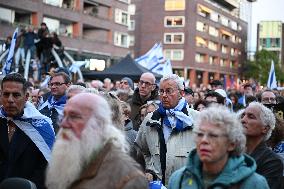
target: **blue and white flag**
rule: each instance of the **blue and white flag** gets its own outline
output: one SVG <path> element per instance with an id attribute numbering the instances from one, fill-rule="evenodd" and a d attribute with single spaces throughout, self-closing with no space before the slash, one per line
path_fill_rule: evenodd
<path id="1" fill-rule="evenodd" d="M 277 88 L 277 85 L 275 71 L 273 59 L 271 63 L 271 68 L 269 74 L 268 80 L 267 83 L 267 87 L 271 89 Z"/>
<path id="2" fill-rule="evenodd" d="M 56 110 L 59 115 L 63 115 L 64 106 L 65 106 L 67 100 L 67 96 L 65 95 L 61 97 L 58 101 L 55 100 L 53 96 L 50 95 L 46 101 L 39 107 L 38 108 L 39 111 L 46 107 L 48 107 L 49 110 L 53 108 Z"/>
<path id="3" fill-rule="evenodd" d="M 86 64 L 86 61 L 76 61 L 70 66 L 69 71 L 73 73 L 76 73 L 80 71 L 80 67 Z"/>
<path id="4" fill-rule="evenodd" d="M 163 54 L 162 49 L 161 43 L 156 43 L 146 54 L 134 60 L 138 63 L 138 64 L 150 70 L 154 68 L 156 65 L 156 63 L 160 63 L 165 61 Z"/>
<path id="5" fill-rule="evenodd" d="M 2 106 L 0 110 L 0 117 L 8 119 L 15 123 L 16 126 L 20 129 L 30 138 L 40 151 L 43 155 L 45 159 L 46 159 L 48 163 L 51 157 L 51 150 L 55 140 L 55 134 L 53 128 L 51 119 L 41 114 L 34 106 L 31 102 L 27 101 L 25 105 L 24 112 L 24 113 L 21 117 L 11 118 L 7 117 L 7 115 Z"/>
<path id="6" fill-rule="evenodd" d="M 17 27 L 13 35 L 12 42 L 11 40 L 11 45 L 9 49 L 8 56 L 6 60 L 5 64 L 2 69 L 2 74 L 5 75 L 9 74 L 11 69 L 11 66 L 13 61 L 14 53 L 15 45 L 17 37 L 18 32 L 18 28 Z"/>
<path id="7" fill-rule="evenodd" d="M 170 60 L 166 60 L 164 57 L 161 43 L 156 43 L 146 54 L 134 60 L 138 63 L 138 64 L 155 73 L 165 76 L 173 73 L 172 70 L 172 66 Z"/>
<path id="8" fill-rule="evenodd" d="M 173 74 L 172 70 L 172 66 L 170 60 L 168 60 L 164 63 L 156 63 L 156 66 L 149 71 L 152 71 L 153 72 L 164 76 L 168 75 Z"/>

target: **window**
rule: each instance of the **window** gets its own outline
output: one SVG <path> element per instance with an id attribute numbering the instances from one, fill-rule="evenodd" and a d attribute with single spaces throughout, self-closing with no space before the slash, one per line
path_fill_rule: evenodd
<path id="1" fill-rule="evenodd" d="M 117 0 L 128 4 L 130 3 L 130 0 Z"/>
<path id="2" fill-rule="evenodd" d="M 199 63 L 205 62 L 205 56 L 207 55 L 204 54 L 196 53 L 195 57 L 195 61 Z"/>
<path id="3" fill-rule="evenodd" d="M 135 29 L 135 20 L 130 20 L 130 23 L 128 28 L 130 31 L 134 31 Z"/>
<path id="4" fill-rule="evenodd" d="M 219 33 L 218 29 L 214 28 L 216 27 L 209 26 L 209 34 L 215 37 L 218 37 Z"/>
<path id="5" fill-rule="evenodd" d="M 199 31 L 203 32 L 207 32 L 208 30 L 208 25 L 204 23 L 197 21 L 196 24 L 196 29 Z"/>
<path id="6" fill-rule="evenodd" d="M 185 21 L 185 17 L 183 16 L 166 16 L 164 20 L 164 26 L 167 27 L 184 27 Z"/>
<path id="7" fill-rule="evenodd" d="M 198 4 L 197 7 L 197 12 L 200 16 L 208 18 L 210 18 L 210 13 L 211 15 L 212 10 L 205 6 L 200 4 Z"/>
<path id="8" fill-rule="evenodd" d="M 229 53 L 228 52 L 228 47 L 224 45 L 222 45 L 221 48 L 221 52 L 225 54 Z"/>
<path id="9" fill-rule="evenodd" d="M 185 0 L 165 0 L 165 10 L 168 11 L 172 11 L 185 10 Z"/>
<path id="10" fill-rule="evenodd" d="M 184 50 L 182 49 L 165 49 L 164 52 L 165 57 L 168 59 L 175 61 L 182 61 L 184 58 Z"/>
<path id="11" fill-rule="evenodd" d="M 115 22 L 120 24 L 127 25 L 128 27 L 129 17 L 129 16 L 127 12 L 119 9 L 115 9 Z"/>
<path id="12" fill-rule="evenodd" d="M 197 36 L 196 37 L 196 46 L 201 47 L 207 47 L 207 43 L 206 40 L 201 37 Z"/>
<path id="13" fill-rule="evenodd" d="M 131 35 L 129 35 L 129 46 L 134 46 L 135 44 L 135 37 Z"/>
<path id="14" fill-rule="evenodd" d="M 225 66 L 225 60 L 224 59 L 220 59 L 220 66 L 223 67 Z"/>
<path id="15" fill-rule="evenodd" d="M 230 23 L 231 27 L 233 30 L 237 30 L 237 23 L 235 21 L 231 21 Z"/>
<path id="16" fill-rule="evenodd" d="M 208 47 L 209 49 L 215 51 L 219 50 L 218 49 L 218 44 L 214 42 L 210 41 L 209 40 Z"/>
<path id="17" fill-rule="evenodd" d="M 229 21 L 226 17 L 222 16 L 220 18 L 221 24 L 225 25 L 223 26 L 228 26 L 229 25 Z"/>
<path id="18" fill-rule="evenodd" d="M 128 34 L 124 33 L 116 32 L 114 34 L 114 45 L 128 48 L 129 47 L 128 38 Z"/>
<path id="19" fill-rule="evenodd" d="M 167 44 L 183 44 L 184 42 L 184 33 L 165 33 L 164 36 L 164 43 Z"/>
<path id="20" fill-rule="evenodd" d="M 217 64 L 218 60 L 218 58 L 213 56 L 210 56 L 209 59 L 209 64 L 212 65 L 213 64 Z"/>
<path id="21" fill-rule="evenodd" d="M 214 12 L 211 12 L 210 17 L 211 20 L 215 22 L 219 22 L 218 21 L 219 17 L 218 19 L 218 14 Z"/>
<path id="22" fill-rule="evenodd" d="M 131 15 L 135 15 L 136 9 L 136 5 L 134 4 L 132 4 L 128 6 L 128 13 Z"/>

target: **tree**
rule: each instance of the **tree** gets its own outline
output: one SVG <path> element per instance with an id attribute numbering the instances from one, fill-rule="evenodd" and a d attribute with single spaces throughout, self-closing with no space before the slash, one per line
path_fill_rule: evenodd
<path id="1" fill-rule="evenodd" d="M 284 72 L 281 70 L 278 57 L 277 56 L 274 52 L 269 51 L 265 50 L 261 50 L 256 52 L 254 61 L 247 61 L 245 65 L 244 66 L 244 75 L 246 79 L 252 78 L 260 82 L 261 85 L 266 85 L 267 82 L 272 60 L 274 61 L 276 75 L 276 79 L 282 83 L 284 82 Z"/>

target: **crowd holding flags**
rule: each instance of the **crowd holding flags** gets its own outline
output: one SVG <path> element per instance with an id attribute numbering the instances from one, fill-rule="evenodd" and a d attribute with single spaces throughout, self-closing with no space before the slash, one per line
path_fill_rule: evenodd
<path id="1" fill-rule="evenodd" d="M 153 72 L 164 76 L 173 73 L 171 63 L 169 59 L 166 60 L 164 57 L 161 43 L 156 43 L 147 53 L 136 59 L 135 60 L 138 64 L 144 67 Z"/>
<path id="2" fill-rule="evenodd" d="M 277 88 L 277 84 L 274 65 L 273 59 L 271 63 L 271 68 L 269 74 L 267 85 L 268 88 L 273 89 Z"/>
<path id="3" fill-rule="evenodd" d="M 17 27 L 13 35 L 13 37 L 11 43 L 11 45 L 9 49 L 8 56 L 6 60 L 5 64 L 2 69 L 2 74 L 5 75 L 9 74 L 11 70 L 11 66 L 13 62 L 14 53 L 15 45 L 18 33 L 18 29 Z"/>

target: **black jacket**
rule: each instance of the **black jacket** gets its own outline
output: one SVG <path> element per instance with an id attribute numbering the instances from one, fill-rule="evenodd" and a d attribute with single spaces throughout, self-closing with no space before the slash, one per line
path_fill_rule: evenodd
<path id="1" fill-rule="evenodd" d="M 43 155 L 30 138 L 21 130 L 17 128 L 10 143 L 8 137 L 7 120 L 3 118 L 0 118 L 0 183 L 6 178 L 13 177 L 19 177 L 24 178 L 30 180 L 36 184 L 38 189 L 44 188 L 44 175 L 47 164 L 47 162 Z"/>
<path id="2" fill-rule="evenodd" d="M 256 173 L 257 173 L 265 177 L 269 185 L 270 189 L 279 189 L 284 187 L 283 178 L 283 165 L 281 160 L 279 156 L 272 151 L 265 143 L 266 142 L 261 142 L 256 148 L 250 155 L 256 161 L 257 167 Z"/>

